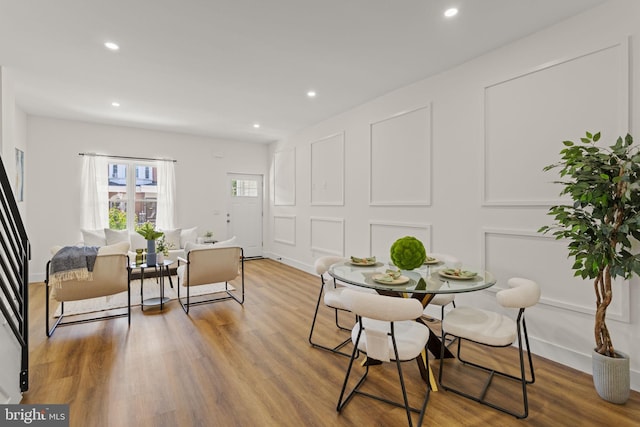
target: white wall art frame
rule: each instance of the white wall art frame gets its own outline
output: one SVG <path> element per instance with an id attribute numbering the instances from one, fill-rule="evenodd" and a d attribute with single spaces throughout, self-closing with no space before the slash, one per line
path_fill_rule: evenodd
<path id="1" fill-rule="evenodd" d="M 273 215 L 273 241 L 276 242 L 296 246 L 296 215 Z"/>
<path id="2" fill-rule="evenodd" d="M 339 256 L 344 256 L 344 243 L 345 239 L 344 232 L 344 218 L 339 218 L 310 217 L 310 240 L 311 250 Z"/>
<path id="3" fill-rule="evenodd" d="M 578 140 L 587 131 L 595 133 L 601 130 L 604 141 L 613 143 L 618 136 L 625 136 L 629 127 L 629 44 L 627 38 L 614 43 L 543 65 L 484 87 L 484 133 L 482 202 L 484 206 L 549 206 L 567 202 L 559 197 L 561 187 L 552 183 L 560 178 L 552 171 L 544 172 L 542 168 L 559 160 L 559 154 L 564 140 Z"/>
<path id="4" fill-rule="evenodd" d="M 410 223 L 379 221 L 369 221 L 369 228 L 370 251 L 369 256 L 376 256 L 379 261 L 388 262 L 390 259 L 390 249 L 393 243 L 399 238 L 406 236 L 413 236 L 423 243 L 427 252 L 429 252 L 431 248 L 432 225 L 421 223 Z"/>
<path id="5" fill-rule="evenodd" d="M 431 206 L 432 145 L 431 140 L 431 104 L 408 111 L 401 112 L 370 124 L 370 206 Z"/>
<path id="6" fill-rule="evenodd" d="M 295 147 L 274 153 L 274 205 L 279 206 L 294 206 L 296 203 L 296 153 Z"/>
<path id="7" fill-rule="evenodd" d="M 315 141 L 310 144 L 310 151 L 311 177 L 310 181 L 311 187 L 310 191 L 311 205 L 320 206 L 318 205 L 344 206 L 344 195 L 345 157 L 344 144 L 345 136 L 344 132 L 340 132 Z"/>
<path id="8" fill-rule="evenodd" d="M 592 280 L 573 277 L 573 259 L 567 257 L 567 241 L 556 240 L 554 236 L 545 235 L 532 230 L 522 230 L 495 228 L 482 228 L 483 252 L 483 268 L 496 276 L 497 284 L 487 290 L 496 292 L 506 287 L 507 280 L 512 277 L 525 277 L 535 281 L 541 286 L 542 295 L 539 303 L 562 309 L 594 315 L 595 299 Z M 617 279 L 612 285 L 614 298 L 607 312 L 607 318 L 629 323 L 630 319 L 630 282 Z"/>

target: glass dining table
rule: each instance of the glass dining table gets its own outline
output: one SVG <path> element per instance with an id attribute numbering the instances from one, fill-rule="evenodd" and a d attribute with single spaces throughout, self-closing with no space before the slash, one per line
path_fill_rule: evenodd
<path id="1" fill-rule="evenodd" d="M 401 270 L 401 279 L 390 282 L 383 281 L 385 273 L 388 269 L 397 270 L 397 268 L 381 262 L 377 262 L 370 265 L 355 264 L 349 261 L 333 264 L 327 272 L 337 280 L 356 286 L 373 289 L 382 294 L 411 294 L 412 297 L 420 299 L 425 307 L 436 294 L 464 293 L 476 291 L 492 287 L 496 282 L 495 277 L 489 272 L 480 272 L 473 275 L 457 276 L 453 274 L 448 274 L 450 269 L 443 263 L 425 264 L 418 269 L 410 270 Z M 459 270 L 465 271 L 478 272 L 479 270 L 465 266 Z"/>
<path id="2" fill-rule="evenodd" d="M 482 290 L 493 286 L 496 282 L 495 277 L 489 272 L 464 266 L 457 270 L 465 272 L 476 272 L 465 275 L 459 275 L 443 262 L 436 262 L 432 264 L 426 264 L 414 270 L 400 270 L 401 276 L 391 282 L 389 277 L 384 275 L 388 269 L 397 270 L 394 266 L 381 262 L 376 262 L 369 265 L 356 264 L 350 261 L 335 263 L 328 270 L 329 275 L 341 282 L 358 287 L 373 289 L 383 295 L 417 298 L 425 308 L 436 294 L 464 293 Z M 442 344 L 438 336 L 431 330 L 427 348 L 436 358 L 440 358 Z M 455 356 L 445 347 L 445 358 L 451 358 Z M 417 320 L 426 325 L 422 320 Z"/>

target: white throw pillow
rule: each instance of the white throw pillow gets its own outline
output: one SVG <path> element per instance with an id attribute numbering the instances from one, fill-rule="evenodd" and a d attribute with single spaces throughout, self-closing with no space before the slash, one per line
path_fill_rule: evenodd
<path id="1" fill-rule="evenodd" d="M 180 249 L 181 247 L 181 229 L 175 229 L 171 230 L 163 230 L 165 238 L 165 242 L 171 250 Z"/>
<path id="2" fill-rule="evenodd" d="M 129 231 L 125 229 L 126 230 L 116 230 L 105 228 L 104 232 L 106 239 L 106 245 L 112 245 L 116 243 L 125 242 L 130 245 Z"/>
<path id="3" fill-rule="evenodd" d="M 217 242 L 212 245 L 215 247 L 225 247 L 236 246 L 235 242 L 237 241 L 236 236 L 233 236 L 233 237 L 227 240 Z"/>
<path id="4" fill-rule="evenodd" d="M 213 248 L 213 245 L 209 244 L 200 244 L 189 242 L 186 243 L 184 250 L 186 256 L 191 250 L 198 249 L 209 249 Z"/>
<path id="5" fill-rule="evenodd" d="M 83 240 L 83 244 L 86 246 L 104 246 L 107 244 L 104 230 L 99 229 L 95 230 L 81 229 L 82 236 Z"/>
<path id="6" fill-rule="evenodd" d="M 197 227 L 192 227 L 194 228 L 184 229 L 182 230 L 180 236 L 180 248 L 185 248 L 187 242 L 196 243 L 197 237 Z M 177 247 L 173 249 L 178 249 Z"/>
<path id="7" fill-rule="evenodd" d="M 131 246 L 132 250 L 139 249 L 146 249 L 147 247 L 147 243 L 143 236 L 134 230 L 133 232 L 130 232 L 130 238 Z"/>
<path id="8" fill-rule="evenodd" d="M 124 254 L 128 254 L 128 251 L 130 246 L 129 242 L 119 242 L 114 244 L 100 247 L 98 251 L 98 255 Z"/>

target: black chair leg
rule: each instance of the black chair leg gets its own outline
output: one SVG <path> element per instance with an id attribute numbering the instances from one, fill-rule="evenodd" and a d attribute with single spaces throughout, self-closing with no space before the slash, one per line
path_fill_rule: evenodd
<path id="1" fill-rule="evenodd" d="M 370 363 L 364 363 L 365 371 L 363 375 L 358 381 L 350 393 L 345 398 L 344 396 L 348 383 L 354 360 L 358 357 L 358 345 L 361 336 L 362 330 L 360 330 L 357 337 L 347 370 L 336 409 L 339 413 L 356 394 L 371 398 L 397 407 L 405 409 L 409 426 L 413 427 L 412 412 L 419 413 L 419 417 L 417 426 L 421 426 L 423 421 L 427 405 L 430 395 L 430 387 L 427 380 L 425 394 L 425 398 L 420 409 L 414 408 L 409 405 L 408 397 L 405 384 L 400 361 L 395 341 L 393 340 L 396 365 L 403 397 L 403 403 L 390 400 L 383 397 L 371 394 L 360 390 L 368 375 Z M 423 355 L 418 355 L 419 359 Z"/>
<path id="2" fill-rule="evenodd" d="M 340 351 L 343 347 L 347 345 L 351 340 L 350 336 L 344 340 L 333 347 L 326 346 L 313 341 L 313 335 L 322 298 L 324 289 L 324 282 L 322 282 L 316 305 L 311 327 L 308 339 L 308 341 L 313 347 L 318 348 L 338 354 L 348 357 L 352 354 Z M 335 318 L 336 324 L 339 329 L 349 331 L 351 330 L 340 326 L 338 322 L 338 316 L 337 309 L 334 309 L 335 313 Z"/>
<path id="3" fill-rule="evenodd" d="M 535 379 L 532 357 L 530 351 L 528 336 L 526 332 L 526 325 L 522 318 L 523 331 L 521 329 L 519 321 L 517 327 L 517 332 L 520 372 L 520 377 L 486 367 L 462 358 L 461 355 L 461 348 L 462 338 L 457 337 L 458 341 L 457 357 L 460 362 L 464 364 L 484 371 L 489 374 L 488 378 L 482 391 L 479 396 L 473 396 L 459 389 L 446 385 L 443 379 L 444 363 L 443 357 L 440 361 L 439 382 L 441 387 L 446 390 L 513 416 L 519 419 L 525 419 L 528 415 L 528 408 L 527 385 L 534 383 Z M 516 412 L 484 400 L 494 374 L 520 382 L 522 386 L 522 394 L 523 412 Z M 531 379 L 526 379 L 526 372 L 524 360 L 524 351 L 522 343 L 522 332 L 524 331 L 524 339 L 526 346 L 526 351 L 528 358 Z M 442 334 L 443 343 L 447 335 L 443 329 Z M 442 351 L 444 352 L 444 346 Z"/>

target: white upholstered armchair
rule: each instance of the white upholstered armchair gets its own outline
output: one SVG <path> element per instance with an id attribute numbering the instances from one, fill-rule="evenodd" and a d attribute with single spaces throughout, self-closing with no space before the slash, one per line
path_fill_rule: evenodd
<path id="1" fill-rule="evenodd" d="M 122 248 L 106 247 L 100 248 L 96 257 L 90 277 L 82 279 L 73 279 L 56 282 L 52 280 L 51 260 L 47 263 L 45 284 L 46 288 L 46 334 L 49 338 L 58 326 L 67 325 L 127 316 L 129 325 L 131 320 L 131 303 L 130 280 L 129 258 L 126 253 L 128 245 L 122 252 Z M 104 316 L 63 321 L 64 315 L 64 302 L 74 301 L 116 294 L 122 292 L 128 292 L 128 301 L 126 312 Z M 60 315 L 50 329 L 50 305 L 51 299 L 60 302 Z"/>
<path id="2" fill-rule="evenodd" d="M 208 245 L 197 245 L 192 249 L 188 245 L 186 258 L 178 258 L 179 266 L 177 270 L 178 278 L 178 299 L 186 314 L 191 305 L 201 304 L 232 299 L 243 305 L 244 299 L 244 263 L 243 248 L 236 246 L 227 246 L 219 247 Z M 225 283 L 224 296 L 191 302 L 190 287 L 204 285 L 216 283 Z M 239 291 L 228 283 L 241 276 Z M 186 287 L 186 301 L 180 296 L 181 287 Z"/>

